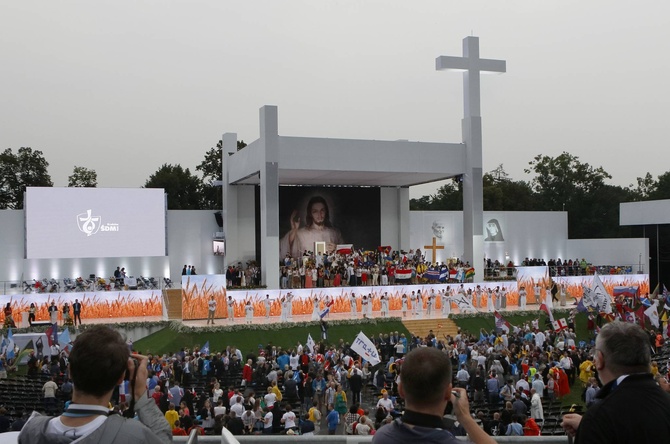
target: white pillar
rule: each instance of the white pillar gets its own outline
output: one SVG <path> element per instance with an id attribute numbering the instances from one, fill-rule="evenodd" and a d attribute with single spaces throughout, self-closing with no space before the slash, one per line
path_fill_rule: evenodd
<path id="1" fill-rule="evenodd" d="M 261 271 L 262 283 L 270 288 L 279 288 L 279 208 L 278 204 L 279 192 L 278 164 L 279 156 L 278 111 L 276 106 L 263 106 L 260 110 L 260 136 L 261 156 L 259 169 L 260 173 L 261 261 Z"/>
<path id="2" fill-rule="evenodd" d="M 399 246 L 400 250 L 410 251 L 411 247 L 410 238 L 410 228 L 409 187 L 400 187 L 398 190 L 398 212 L 399 222 L 398 226 L 399 234 Z"/>
<path id="3" fill-rule="evenodd" d="M 238 257 L 239 246 L 239 242 L 237 234 L 237 222 L 238 218 L 237 205 L 237 187 L 229 184 L 228 161 L 231 153 L 237 152 L 237 133 L 224 133 L 222 137 L 222 215 L 223 225 L 222 230 L 225 237 L 225 254 L 223 258 L 223 274 L 228 266 L 230 256 L 234 259 Z"/>

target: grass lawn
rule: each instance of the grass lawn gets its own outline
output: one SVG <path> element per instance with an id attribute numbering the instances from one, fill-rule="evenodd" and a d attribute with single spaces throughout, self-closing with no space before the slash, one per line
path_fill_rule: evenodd
<path id="1" fill-rule="evenodd" d="M 161 354 L 174 352 L 183 347 L 191 348 L 202 345 L 209 340 L 211 351 L 223 350 L 227 346 L 235 346 L 245 354 L 251 351 L 256 352 L 259 345 L 265 345 L 270 342 L 285 349 L 295 346 L 299 340 L 304 346 L 309 333 L 317 343 L 321 333 L 318 325 L 285 327 L 277 324 L 262 330 L 247 330 L 235 332 L 213 332 L 202 329 L 195 332 L 180 333 L 167 328 L 135 342 L 134 347 L 143 353 Z M 331 325 L 328 331 L 329 343 L 337 343 L 341 339 L 350 344 L 361 330 L 371 339 L 382 333 L 398 331 L 409 337 L 409 332 L 399 320 L 377 321 L 376 325 Z M 453 319 L 459 327 L 477 335 L 481 327 L 489 331 L 494 327 L 493 314 L 483 314 L 477 317 Z M 584 404 L 581 400 L 581 383 L 578 378 L 570 394 L 563 399 L 562 404 Z M 586 328 L 586 316 L 580 313 L 577 317 L 576 322 L 578 340 L 589 340 Z M 520 325 L 537 317 L 535 313 L 532 315 L 506 315 L 505 318 L 513 325 Z M 540 325 L 544 325 L 546 315 L 540 315 Z"/>
<path id="2" fill-rule="evenodd" d="M 262 330 L 247 330 L 235 332 L 209 332 L 205 329 L 191 333 L 179 333 L 168 328 L 162 330 L 135 342 L 134 348 L 144 353 L 162 354 L 174 352 L 183 347 L 191 348 L 202 345 L 209 340 L 211 352 L 223 350 L 228 346 L 234 346 L 238 348 L 245 354 L 250 351 L 257 352 L 259 344 L 264 346 L 270 342 L 285 349 L 296 346 L 298 342 L 305 344 L 309 333 L 316 343 L 320 341 L 321 333 L 318 325 L 303 327 L 286 327 L 276 324 Z M 355 325 L 341 325 L 331 324 L 328 330 L 328 343 L 337 343 L 342 339 L 350 344 L 361 330 L 371 339 L 381 333 L 387 333 L 394 331 L 408 335 L 408 331 L 400 321 L 390 320 L 388 321 L 377 321 L 376 325 L 369 324 Z"/>

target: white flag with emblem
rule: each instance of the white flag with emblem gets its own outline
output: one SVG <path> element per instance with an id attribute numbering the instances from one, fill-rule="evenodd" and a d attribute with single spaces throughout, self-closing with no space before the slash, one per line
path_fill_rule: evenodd
<path id="1" fill-rule="evenodd" d="M 360 332 L 351 345 L 351 349 L 361 356 L 361 358 L 369 362 L 373 366 L 382 361 L 379 358 L 378 352 L 375 346 L 371 340 L 362 332 Z"/>

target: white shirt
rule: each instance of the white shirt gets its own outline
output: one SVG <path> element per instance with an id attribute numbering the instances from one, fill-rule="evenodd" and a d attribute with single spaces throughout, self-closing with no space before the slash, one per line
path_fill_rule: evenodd
<path id="1" fill-rule="evenodd" d="M 383 407 L 386 411 L 390 411 L 393 410 L 393 403 L 391 399 L 389 398 L 383 399 L 385 398 L 381 398 L 377 403 L 377 407 Z"/>
<path id="2" fill-rule="evenodd" d="M 53 433 L 64 436 L 81 438 L 90 434 L 102 426 L 107 418 L 105 415 L 100 415 L 90 422 L 79 427 L 75 427 L 65 426 L 61 421 L 60 417 L 57 417 L 49 421 L 47 429 L 47 433 Z M 79 407 L 83 409 L 89 409 L 102 410 L 101 406 L 87 405 L 79 405 Z"/>
<path id="3" fill-rule="evenodd" d="M 294 413 L 290 411 L 283 414 L 282 418 L 282 422 L 283 422 L 286 429 L 295 427 L 295 421 L 296 417 Z"/>
<path id="4" fill-rule="evenodd" d="M 241 418 L 245 410 L 244 405 L 241 403 L 236 403 L 230 407 L 230 411 L 236 413 L 236 417 Z"/>
<path id="5" fill-rule="evenodd" d="M 270 407 L 274 405 L 276 401 L 276 395 L 273 393 L 269 393 L 264 396 L 264 397 L 266 404 L 267 407 Z"/>
<path id="6" fill-rule="evenodd" d="M 273 420 L 273 416 L 272 412 L 268 412 L 264 417 L 264 428 L 271 428 L 273 427 L 272 420 Z"/>
<path id="7" fill-rule="evenodd" d="M 530 387 L 528 383 L 525 379 L 519 379 L 519 380 L 516 384 L 516 386 L 517 390 L 528 391 L 530 390 Z"/>

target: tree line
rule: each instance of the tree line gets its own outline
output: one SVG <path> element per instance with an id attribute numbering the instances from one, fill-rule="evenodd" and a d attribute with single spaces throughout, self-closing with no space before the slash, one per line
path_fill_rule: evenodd
<path id="1" fill-rule="evenodd" d="M 631 227 L 619 227 L 619 202 L 664 199 L 670 199 L 670 170 L 654 179 L 649 172 L 627 187 L 611 185 L 605 182 L 613 177 L 601 167 L 595 167 L 580 161 L 578 157 L 566 152 L 557 156 L 537 155 L 528 164 L 525 173 L 531 176 L 530 180 L 511 180 L 502 165 L 484 175 L 483 180 L 484 211 L 568 211 L 569 238 L 593 238 L 626 237 L 631 235 Z M 222 142 L 208 150 L 194 172 L 177 164 L 164 164 L 145 181 L 144 188 L 164 188 L 168 195 L 168 209 L 220 209 L 222 205 L 220 187 L 213 182 L 222 180 Z M 29 186 L 53 186 L 48 170 L 49 165 L 42 151 L 22 146 L 15 152 L 9 148 L 0 153 L 0 209 L 22 209 L 24 189 Z M 462 182 L 455 178 L 434 193 L 410 201 L 410 210 L 462 210 Z M 69 187 L 97 187 L 97 174 L 95 170 L 76 165 L 68 179 Z M 238 151 L 247 145 L 243 141 L 238 141 Z"/>
<path id="2" fill-rule="evenodd" d="M 145 181 L 144 188 L 164 188 L 167 194 L 168 209 L 221 209 L 222 203 L 221 188 L 213 183 L 222 179 L 222 140 L 216 146 L 209 149 L 194 173 L 178 164 L 164 164 Z M 49 187 L 53 185 L 48 169 L 49 165 L 42 151 L 23 146 L 14 152 L 10 147 L 0 153 L 0 209 L 23 209 L 23 198 L 26 187 Z M 72 174 L 68 178 L 68 187 L 98 187 L 96 170 L 81 166 L 74 166 Z M 237 141 L 238 151 L 246 146 L 245 141 Z"/>
<path id="3" fill-rule="evenodd" d="M 631 236 L 633 227 L 620 227 L 619 222 L 619 204 L 623 202 L 664 199 L 670 199 L 670 170 L 654 179 L 649 172 L 635 183 L 626 187 L 611 185 L 605 182 L 613 177 L 601 167 L 595 167 L 580 161 L 578 157 L 565 151 L 557 156 L 537 155 L 528 164 L 525 173 L 532 176 L 529 181 L 522 180 L 516 181 L 509 178 L 502 165 L 483 176 L 483 205 L 485 211 L 568 211 L 568 235 L 570 239 L 589 238 L 611 238 Z M 462 182 L 455 178 L 434 193 L 410 201 L 410 210 L 462 210 Z"/>

